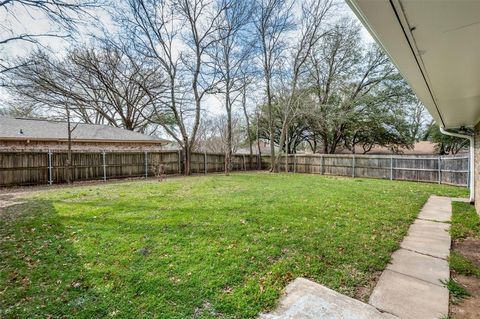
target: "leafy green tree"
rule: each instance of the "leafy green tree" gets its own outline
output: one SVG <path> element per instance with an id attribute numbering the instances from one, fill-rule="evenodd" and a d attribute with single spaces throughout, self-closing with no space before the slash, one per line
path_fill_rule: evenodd
<path id="1" fill-rule="evenodd" d="M 429 140 L 437 144 L 436 148 L 440 155 L 454 155 L 467 148 L 470 142 L 466 139 L 447 135 L 441 133 L 438 125 L 433 122 L 429 126 L 424 137 L 425 140 Z"/>

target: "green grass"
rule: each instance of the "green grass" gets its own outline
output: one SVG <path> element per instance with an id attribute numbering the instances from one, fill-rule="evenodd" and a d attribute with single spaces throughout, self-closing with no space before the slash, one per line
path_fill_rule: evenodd
<path id="1" fill-rule="evenodd" d="M 468 276 L 475 276 L 479 278 L 480 278 L 480 267 L 477 266 L 472 262 L 471 261 L 460 254 L 452 250 L 449 260 L 450 269 L 456 272 L 456 273 Z"/>
<path id="2" fill-rule="evenodd" d="M 358 288 L 367 285 L 377 271 L 383 270 L 411 223 L 430 194 L 453 196 L 467 196 L 466 189 L 431 184 L 365 179 L 332 178 L 310 175 L 253 173 L 170 179 L 163 181 L 141 181 L 61 189 L 40 193 L 27 199 L 26 203 L 7 208 L 0 219 L 1 248 L 0 253 L 0 318 L 44 318 L 48 317 L 93 318 L 107 317 L 132 318 L 254 318 L 259 312 L 273 309 L 285 285 L 297 276 L 307 277 L 338 291 L 354 297 Z"/>
<path id="3" fill-rule="evenodd" d="M 452 222 L 451 233 L 452 239 L 460 239 L 468 237 L 480 237 L 480 219 L 478 214 L 477 214 L 474 206 L 468 203 L 460 202 L 452 202 Z"/>
<path id="4" fill-rule="evenodd" d="M 462 286 L 454 280 L 453 279 L 449 279 L 447 280 L 443 280 L 441 281 L 444 286 L 448 289 L 450 293 L 452 298 L 452 301 L 455 305 L 461 299 L 463 299 L 471 295 L 470 294 L 463 286 Z"/>

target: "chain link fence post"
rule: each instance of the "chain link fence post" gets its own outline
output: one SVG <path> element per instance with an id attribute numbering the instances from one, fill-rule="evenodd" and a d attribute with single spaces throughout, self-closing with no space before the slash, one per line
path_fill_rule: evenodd
<path id="1" fill-rule="evenodd" d="M 106 175 L 106 152 L 104 151 L 102 152 L 103 166 L 103 179 L 105 182 L 107 178 Z"/>
<path id="2" fill-rule="evenodd" d="M 393 180 L 393 156 L 394 155 L 390 156 L 390 180 Z"/>
<path id="3" fill-rule="evenodd" d="M 352 178 L 355 178 L 355 163 L 356 165 L 355 160 L 356 162 L 355 154 L 353 154 L 352 157 Z"/>
<path id="4" fill-rule="evenodd" d="M 50 149 L 48 152 L 48 181 L 49 185 L 52 185 L 53 183 L 53 179 L 52 168 L 53 170 L 52 163 L 52 152 Z"/>
<path id="5" fill-rule="evenodd" d="M 205 150 L 204 157 L 204 171 L 206 175 L 208 172 L 208 168 L 207 164 L 208 166 L 207 157 L 207 153 Z"/>
<path id="6" fill-rule="evenodd" d="M 145 156 L 145 178 L 148 178 L 148 153 L 146 150 L 144 154 Z"/>

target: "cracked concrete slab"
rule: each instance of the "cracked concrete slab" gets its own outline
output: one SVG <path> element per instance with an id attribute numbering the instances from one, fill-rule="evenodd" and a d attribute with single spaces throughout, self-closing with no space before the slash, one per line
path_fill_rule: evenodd
<path id="1" fill-rule="evenodd" d="M 442 285 L 440 280 L 444 279 L 448 279 L 450 275 L 448 262 L 446 260 L 424 255 L 403 249 L 398 249 L 392 256 L 392 261 L 387 267 L 387 269 L 406 275 L 438 285 Z"/>
<path id="2" fill-rule="evenodd" d="M 450 225 L 446 223 L 436 222 L 417 219 L 409 228 L 408 235 L 417 236 L 423 236 L 427 238 L 437 239 L 446 239 L 444 238 L 450 239 L 449 229 Z"/>
<path id="3" fill-rule="evenodd" d="M 442 318 L 448 316 L 449 291 L 439 280 L 449 279 L 449 266 L 446 259 L 449 255 L 451 240 L 448 232 L 450 225 L 446 223 L 433 220 L 445 219 L 442 221 L 449 221 L 451 217 L 451 199 L 431 196 L 418 217 L 432 220 L 416 219 L 410 227 L 407 235 L 400 244 L 401 248 L 393 254 L 391 262 L 381 276 L 369 300 L 370 304 L 380 309 L 399 316 L 403 319 L 410 319 L 423 318 L 427 319 Z"/>
<path id="4" fill-rule="evenodd" d="M 446 222 L 450 220 L 452 212 L 451 211 L 451 204 L 446 204 L 442 201 L 443 202 L 438 202 L 429 200 L 424 206 L 419 213 L 418 218 L 422 219 Z"/>
<path id="5" fill-rule="evenodd" d="M 414 251 L 423 254 L 435 257 L 446 259 L 449 254 L 451 242 L 450 235 L 448 232 L 450 225 L 446 223 L 436 222 L 417 219 L 410 227 L 407 235 L 400 244 L 401 248 Z"/>
<path id="6" fill-rule="evenodd" d="M 381 312 L 373 306 L 367 304 L 334 291 L 326 287 L 303 278 L 297 278 L 287 286 L 284 296 L 281 298 L 279 306 L 274 312 L 260 315 L 260 319 L 359 319 L 394 319 L 399 317 L 387 313 Z"/>
<path id="7" fill-rule="evenodd" d="M 449 291 L 444 287 L 390 270 L 385 270 L 382 274 L 376 287 L 370 297 L 369 303 L 378 308 L 387 311 L 404 319 L 438 319 L 448 316 Z"/>
<path id="8" fill-rule="evenodd" d="M 414 251 L 423 254 L 439 258 L 446 259 L 449 255 L 450 245 L 451 243 L 449 239 L 445 238 L 427 238 L 421 235 L 410 235 L 405 237 L 400 246 L 400 247 L 405 249 Z"/>

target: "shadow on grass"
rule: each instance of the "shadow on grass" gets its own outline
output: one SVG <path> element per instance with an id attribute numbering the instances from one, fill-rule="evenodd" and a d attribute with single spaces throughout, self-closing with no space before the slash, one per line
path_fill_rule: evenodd
<path id="1" fill-rule="evenodd" d="M 62 224 L 62 220 L 50 201 L 43 201 L 35 200 L 13 205 L 3 209 L 0 216 L 0 236 L 1 240 L 0 261 L 0 279 L 1 285 L 0 298 L 0 318 L 65 318 L 69 317 L 88 318 L 99 318 L 107 315 L 105 303 L 89 284 L 86 280 L 85 271 L 81 259 L 74 250 L 73 243 L 75 237 Z"/>

